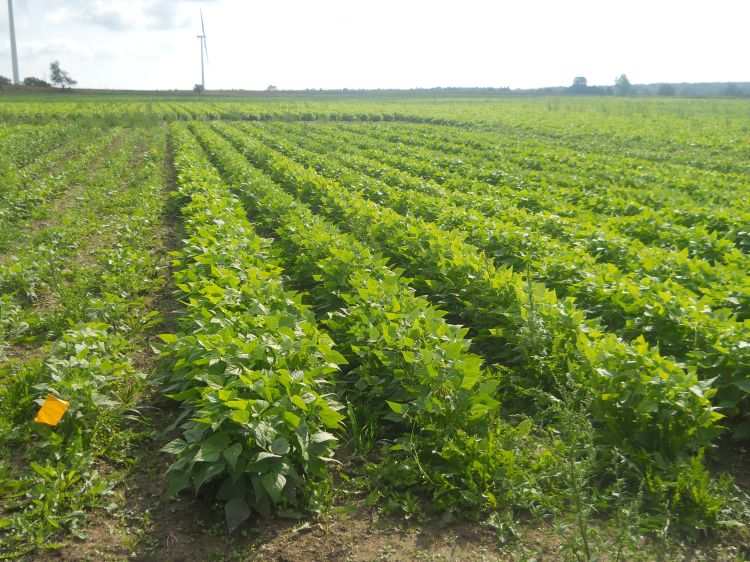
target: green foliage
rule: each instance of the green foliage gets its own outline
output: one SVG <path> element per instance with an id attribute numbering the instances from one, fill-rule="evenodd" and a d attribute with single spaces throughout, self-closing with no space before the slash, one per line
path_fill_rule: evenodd
<path id="1" fill-rule="evenodd" d="M 68 73 L 60 68 L 59 61 L 53 61 L 50 65 L 49 69 L 50 71 L 50 80 L 52 84 L 56 84 L 63 88 L 70 87 L 78 83 L 77 81 L 72 79 Z"/>
<path id="2" fill-rule="evenodd" d="M 25 77 L 22 83 L 26 86 L 43 87 L 48 88 L 52 85 L 50 83 L 42 79 L 35 77 Z"/>
<path id="3" fill-rule="evenodd" d="M 626 75 L 623 74 L 615 79 L 614 90 L 615 95 L 621 96 L 625 96 L 633 94 L 633 89 L 632 85 Z"/>
<path id="4" fill-rule="evenodd" d="M 71 536 L 83 537 L 88 510 L 106 504 L 112 486 L 100 473 L 103 460 L 116 465 L 126 458 L 138 433 L 136 405 L 145 386 L 145 375 L 136 368 L 135 353 L 158 316 L 147 304 L 146 296 L 160 287 L 161 258 L 155 251 L 162 196 L 159 138 L 165 137 L 156 130 L 124 139 L 123 152 L 96 170 L 84 172 L 76 167 L 86 165 L 86 158 L 70 161 L 59 176 L 91 182 L 71 207 L 57 212 L 43 230 L 11 229 L 15 253 L 0 268 L 0 284 L 3 288 L 2 324 L 7 345 L 13 348 L 14 359 L 3 364 L 0 377 L 0 493 L 3 497 L 2 531 L 3 555 L 21 555 L 33 549 L 55 548 L 56 539 Z M 52 428 L 31 420 L 48 393 L 71 403 L 60 423 Z M 95 233 L 102 246 L 89 243 L 83 250 L 81 240 L 91 240 Z M 54 302 L 55 306 L 39 307 L 41 294 Z M 156 145 L 134 154 L 136 144 L 143 142 Z M 23 223 L 23 217 L 8 216 L 8 224 Z M 32 212 L 44 213 L 47 202 Z M 111 221 L 103 232 L 102 221 Z"/>
<path id="5" fill-rule="evenodd" d="M 429 223 L 384 209 L 358 195 L 356 188 L 347 190 L 314 172 L 293 163 L 248 138 L 220 128 L 251 161 L 269 172 L 274 180 L 337 219 L 358 236 L 382 249 L 404 269 L 414 284 L 478 331 L 476 338 L 485 350 L 488 341 L 507 347 L 506 361 L 516 354 L 522 385 L 539 385 L 551 391 L 563 374 L 585 391 L 593 391 L 594 399 L 590 412 L 596 429 L 593 439 L 605 452 L 616 446 L 632 466 L 624 476 L 631 484 L 642 480 L 646 471 L 671 474 L 674 463 L 680 463 L 718 435 L 716 424 L 721 415 L 715 412 L 708 398 L 716 391 L 699 382 L 696 376 L 638 339 L 630 345 L 607 333 L 576 309 L 571 299 L 559 302 L 553 294 L 508 271 L 497 270 L 457 233 L 441 231 Z M 256 174 L 233 176 L 236 184 L 247 185 L 264 181 Z M 390 399 L 391 415 L 399 416 L 404 409 L 402 401 Z M 291 239 L 300 228 L 277 229 L 281 240 Z M 635 375 L 642 380 L 642 386 L 631 389 L 629 384 Z M 212 140 L 210 146 L 218 160 L 218 141 Z M 259 205 L 255 186 L 251 207 Z M 294 254 L 303 261 L 310 250 Z M 603 468 L 609 461 L 605 453 L 599 463 Z M 270 211 L 262 205 L 258 210 L 264 215 Z M 236 170 L 236 165 L 225 164 L 227 170 Z M 326 265 L 324 271 L 338 271 Z M 271 189 L 266 179 L 264 191 Z M 361 257 L 346 260 L 361 262 Z M 334 287 L 327 285 L 329 295 Z"/>
<path id="6" fill-rule="evenodd" d="M 712 476 L 706 467 L 723 424 L 737 441 L 747 439 L 750 387 L 749 208 L 740 191 L 748 174 L 747 107 L 742 101 L 529 99 L 378 104 L 367 100 L 258 99 L 185 101 L 152 95 L 115 102 L 93 98 L 52 104 L 42 99 L 0 104 L 0 351 L 0 489 L 4 508 L 0 531 L 4 552 L 18 556 L 83 532 L 88 510 L 106 503 L 111 484 L 99 468 L 126 460 L 142 418 L 134 408 L 145 383 L 139 368 L 146 335 L 158 320 L 152 302 L 162 285 L 163 257 L 154 253 L 161 215 L 165 139 L 160 121 L 191 122 L 171 128 L 184 241 L 173 257 L 171 283 L 179 314 L 160 344 L 162 391 L 179 405 L 165 450 L 175 458 L 166 477 L 172 494 L 185 490 L 220 500 L 230 531 L 252 517 L 302 507 L 325 518 L 334 504 L 337 476 L 365 489 L 372 504 L 414 520 L 464 518 L 488 524 L 504 542 L 519 537 L 519 520 L 549 516 L 562 543 L 559 555 L 570 559 L 637 558 L 644 531 L 664 545 L 674 536 L 692 539 L 747 523 L 743 500 L 726 476 Z M 30 421 L 47 392 L 72 402 L 60 426 L 48 429 Z M 241 126 L 200 121 L 255 121 Z"/>
<path id="7" fill-rule="evenodd" d="M 467 330 L 445 323 L 442 311 L 434 309 L 428 302 L 415 296 L 400 275 L 386 267 L 380 258 L 354 239 L 338 232 L 280 190 L 263 175 L 250 169 L 236 153 L 223 149 L 220 140 L 204 128 L 200 128 L 199 139 L 212 139 L 211 152 L 221 169 L 238 189 L 256 221 L 274 226 L 284 251 L 286 269 L 295 278 L 304 282 L 326 327 L 331 331 L 350 367 L 339 376 L 338 386 L 349 403 L 348 419 L 356 424 L 351 431 L 353 443 L 367 447 L 357 452 L 366 455 L 376 438 L 387 439 L 395 446 L 393 455 L 412 439 L 427 450 L 455 433 L 483 435 L 487 429 L 487 421 L 498 410 L 497 391 L 499 379 L 482 369 L 481 358 L 468 352 L 469 342 L 464 339 Z M 401 465 L 423 490 L 434 492 L 436 483 L 418 477 L 423 468 L 417 462 Z M 438 471 L 430 457 L 425 457 L 429 471 Z"/>
<path id="8" fill-rule="evenodd" d="M 17 377 L 4 394 L 15 402 L 6 406 L 16 426 L 4 436 L 1 444 L 5 450 L 11 445 L 23 446 L 23 456 L 31 470 L 0 481 L 12 501 L 6 505 L 8 516 L 2 523 L 9 532 L 9 545 L 32 545 L 38 547 L 61 530 L 79 535 L 85 516 L 84 510 L 100 504 L 102 495 L 109 487 L 96 472 L 94 460 L 99 456 L 112 458 L 121 453 L 130 435 L 118 427 L 126 410 L 132 407 L 132 393 L 139 378 L 127 356 L 131 346 L 128 341 L 109 331 L 109 325 L 101 323 L 89 323 L 66 333 L 46 363 L 31 365 Z M 59 425 L 53 429 L 31 421 L 35 411 L 48 393 L 63 398 L 71 404 Z"/>
<path id="9" fill-rule="evenodd" d="M 197 153 L 182 130 L 174 128 L 180 195 L 186 202 L 182 209 L 187 240 L 174 260 L 174 282 L 186 310 L 180 320 L 178 334 L 163 334 L 163 353 L 170 363 L 164 382 L 164 392 L 182 404 L 182 436 L 164 447 L 177 458 L 169 469 L 170 495 L 192 485 L 196 494 L 207 481 L 218 483 L 217 497 L 225 502 L 225 514 L 230 532 L 249 516 L 251 508 L 268 518 L 272 507 L 308 503 L 318 482 L 326 481 L 337 437 L 328 430 L 338 431 L 343 417 L 340 406 L 333 397 L 330 376 L 344 360 L 333 348 L 333 342 L 325 332 L 320 331 L 309 309 L 301 304 L 299 296 L 284 289 L 279 269 L 267 240 L 258 237 L 241 211 L 238 202 Z"/>

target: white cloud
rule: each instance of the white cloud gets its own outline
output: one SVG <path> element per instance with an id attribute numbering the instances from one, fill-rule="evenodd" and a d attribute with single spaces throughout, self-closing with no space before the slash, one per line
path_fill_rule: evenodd
<path id="1" fill-rule="evenodd" d="M 58 38 L 43 42 L 35 42 L 35 41 L 24 43 L 23 48 L 20 54 L 23 56 L 34 57 L 80 57 L 88 59 L 93 59 L 93 52 L 82 45 L 68 38 Z"/>
<path id="2" fill-rule="evenodd" d="M 53 25 L 72 24 L 87 24 L 113 31 L 154 30 L 170 30 L 183 28 L 190 22 L 186 14 L 187 9 L 195 9 L 197 0 L 170 1 L 162 0 L 95 0 L 66 2 L 65 7 L 60 7 L 56 1 L 53 7 L 44 6 L 50 2 L 40 1 L 36 2 L 38 9 L 46 23 Z M 203 0 L 203 3 L 210 4 L 217 0 Z"/>

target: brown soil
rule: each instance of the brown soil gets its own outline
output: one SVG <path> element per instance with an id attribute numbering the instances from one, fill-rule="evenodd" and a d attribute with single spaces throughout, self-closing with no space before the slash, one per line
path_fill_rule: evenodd
<path id="1" fill-rule="evenodd" d="M 414 522 L 395 516 L 386 516 L 367 506 L 359 494 L 340 491 L 329 517 L 321 519 L 311 515 L 298 519 L 251 520 L 228 536 L 221 506 L 211 500 L 209 492 L 196 496 L 185 492 L 175 499 L 166 498 L 166 470 L 172 457 L 158 450 L 177 434 L 155 434 L 141 442 L 130 468 L 108 467 L 113 478 L 121 477 L 115 489 L 116 508 L 109 512 L 103 509 L 90 514 L 86 540 L 73 540 L 60 550 L 37 554 L 33 560 L 71 562 L 128 560 L 170 562 L 187 562 L 231 560 L 249 560 L 282 562 L 305 561 L 512 561 L 519 560 L 555 561 L 568 559 L 563 550 L 566 530 L 555 526 L 555 522 L 535 521 L 518 524 L 518 535 L 505 545 L 488 526 L 469 523 Z M 750 559 L 750 530 L 743 528 L 701 541 L 700 546 L 642 545 L 621 560 L 666 561 L 738 561 Z M 153 394 L 142 409 L 148 413 L 150 427 L 166 428 L 176 416 L 175 406 Z M 746 490 L 750 473 L 747 451 L 734 447 L 731 464 L 722 464 L 716 471 L 736 471 L 736 482 Z M 615 560 L 615 554 L 599 544 L 597 560 Z"/>
<path id="2" fill-rule="evenodd" d="M 183 494 L 175 500 L 167 499 L 165 471 L 171 459 L 169 455 L 158 452 L 158 446 L 168 440 L 167 435 L 148 442 L 136 455 L 136 464 L 116 489 L 119 508 L 110 513 L 102 509 L 90 516 L 86 539 L 73 541 L 61 550 L 41 554 L 35 559 L 47 561 L 124 560 L 179 562 L 211 560 L 319 561 L 412 560 L 484 560 L 509 559 L 501 550 L 501 545 L 489 529 L 473 525 L 412 524 L 396 517 L 381 517 L 375 510 L 367 508 L 361 500 L 350 502 L 344 497 L 326 522 L 310 517 L 300 520 L 276 519 L 270 521 L 256 520 L 246 524 L 230 536 L 226 531 L 221 508 L 202 495 Z M 153 420 L 168 424 L 171 413 L 167 408 L 156 411 Z"/>

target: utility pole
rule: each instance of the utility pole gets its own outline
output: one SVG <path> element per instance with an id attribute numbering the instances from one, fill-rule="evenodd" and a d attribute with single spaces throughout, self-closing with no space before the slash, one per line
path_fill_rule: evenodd
<path id="1" fill-rule="evenodd" d="M 13 9 L 12 0 L 8 0 L 9 25 L 10 29 L 11 52 L 13 72 L 13 80 L 16 85 L 20 84 L 18 65 L 16 42 L 14 22 Z"/>

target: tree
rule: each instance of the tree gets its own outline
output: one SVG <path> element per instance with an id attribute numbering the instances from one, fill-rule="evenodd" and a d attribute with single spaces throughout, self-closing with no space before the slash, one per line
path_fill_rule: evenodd
<path id="1" fill-rule="evenodd" d="M 195 84 L 193 88 L 193 91 L 196 93 L 203 93 L 204 91 L 204 86 L 201 84 Z"/>
<path id="2" fill-rule="evenodd" d="M 657 95 L 662 96 L 673 96 L 676 94 L 676 90 L 674 86 L 670 84 L 662 84 L 657 91 Z"/>
<path id="3" fill-rule="evenodd" d="M 722 90 L 721 95 L 727 97 L 739 97 L 742 95 L 742 91 L 740 89 L 735 83 L 730 83 Z"/>
<path id="4" fill-rule="evenodd" d="M 572 86 L 568 88 L 568 91 L 572 93 L 586 93 L 588 89 L 587 83 L 587 79 L 583 76 L 579 76 L 574 78 Z"/>
<path id="5" fill-rule="evenodd" d="M 44 80 L 34 77 L 26 77 L 23 81 L 24 86 L 45 87 L 51 87 L 50 83 L 49 83 Z"/>
<path id="6" fill-rule="evenodd" d="M 53 84 L 57 84 L 63 88 L 69 87 L 77 84 L 77 81 L 73 80 L 67 72 L 62 70 L 60 67 L 59 61 L 53 61 L 50 65 L 50 79 Z"/>
<path id="7" fill-rule="evenodd" d="M 274 85 L 270 85 L 265 89 L 268 91 L 276 91 L 279 89 Z"/>
<path id="8" fill-rule="evenodd" d="M 621 96 L 625 96 L 633 94 L 633 88 L 629 80 L 625 74 L 621 74 L 618 78 L 615 79 L 614 91 L 615 95 Z"/>

